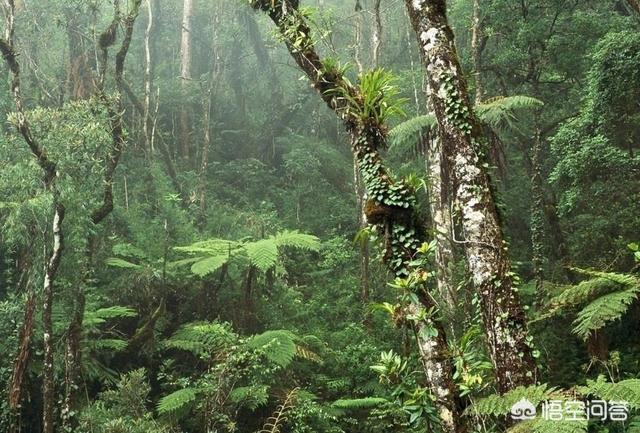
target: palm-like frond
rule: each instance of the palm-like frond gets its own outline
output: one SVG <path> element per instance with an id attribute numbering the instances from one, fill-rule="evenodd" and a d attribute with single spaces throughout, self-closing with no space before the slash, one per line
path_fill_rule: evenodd
<path id="1" fill-rule="evenodd" d="M 389 131 L 388 137 L 390 148 L 396 151 L 404 152 L 408 149 L 414 148 L 422 135 L 433 128 L 436 124 L 435 115 L 429 114 L 427 115 L 422 115 L 411 118 L 399 124 Z"/>
<path id="2" fill-rule="evenodd" d="M 169 339 L 164 342 L 165 347 L 187 351 L 199 356 L 213 353 L 231 345 L 237 340 L 237 336 L 232 332 L 227 324 L 212 322 L 192 322 L 184 325 L 175 332 Z"/>
<path id="3" fill-rule="evenodd" d="M 590 278 L 573 286 L 569 286 L 561 293 L 550 300 L 548 304 L 548 311 L 537 320 L 544 319 L 557 315 L 568 309 L 585 305 L 577 314 L 574 324 L 573 333 L 584 339 L 588 338 L 592 332 L 602 329 L 610 323 L 621 318 L 640 295 L 640 279 L 632 275 L 579 269 L 572 270 Z"/>
<path id="4" fill-rule="evenodd" d="M 606 382 L 602 376 L 595 380 L 587 380 L 586 386 L 578 387 L 578 391 L 584 395 L 593 395 L 601 399 L 611 401 L 623 401 L 628 402 L 629 406 L 634 409 L 640 409 L 640 379 L 629 379 L 620 381 L 616 383 Z"/>
<path id="5" fill-rule="evenodd" d="M 536 109 L 544 105 L 542 101 L 532 97 L 521 95 L 515 95 L 513 96 L 501 96 L 495 97 L 476 105 L 475 110 L 481 122 L 497 132 L 516 129 L 516 123 L 518 119 L 518 113 L 523 111 Z"/>
<path id="6" fill-rule="evenodd" d="M 276 265 L 278 258 L 278 248 L 274 238 L 268 238 L 249 243 L 245 247 L 250 260 L 252 264 L 261 271 L 264 272 L 270 269 Z"/>
<path id="7" fill-rule="evenodd" d="M 193 388 L 183 388 L 161 398 L 157 405 L 157 410 L 160 415 L 164 415 L 173 413 L 184 410 L 196 402 L 197 390 Z"/>
<path id="8" fill-rule="evenodd" d="M 274 363 L 284 367 L 290 364 L 297 352 L 296 337 L 292 332 L 285 330 L 270 330 L 261 334 L 255 335 L 248 340 L 247 344 L 250 348 L 262 350 L 267 358 Z"/>

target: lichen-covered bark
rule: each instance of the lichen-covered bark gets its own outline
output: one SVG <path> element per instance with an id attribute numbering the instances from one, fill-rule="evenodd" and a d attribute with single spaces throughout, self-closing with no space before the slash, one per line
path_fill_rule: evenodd
<path id="1" fill-rule="evenodd" d="M 415 218 L 415 196 L 410 187 L 403 182 L 394 180 L 387 171 L 379 152 L 385 145 L 386 126 L 360 117 L 352 110 L 347 110 L 345 92 L 355 100 L 362 97 L 358 87 L 349 84 L 337 70 L 326 67 L 315 50 L 310 30 L 303 15 L 297 9 L 297 3 L 289 0 L 249 0 L 252 7 L 266 12 L 277 26 L 292 57 L 325 102 L 343 122 L 349 135 L 353 152 L 368 198 L 365 208 L 366 220 L 378 234 L 384 245 L 384 260 L 388 267 L 396 276 L 405 277 L 424 270 L 412 268 L 412 262 L 424 240 L 424 234 L 420 223 Z M 445 338 L 445 331 L 438 320 L 413 321 L 422 360 L 431 390 L 437 397 L 437 406 L 441 416 L 443 432 L 454 433 L 462 431 L 460 412 L 454 403 L 455 388 L 452 377 L 452 367 Z M 422 311 L 433 306 L 424 286 L 420 285 L 415 290 L 421 302 L 410 302 L 407 313 Z M 421 330 L 427 327 L 436 327 L 439 336 L 433 338 Z"/>
<path id="2" fill-rule="evenodd" d="M 454 252 L 452 240 L 453 232 L 453 226 L 451 213 L 448 203 L 447 192 L 448 187 L 443 169 L 442 158 L 442 151 L 440 141 L 437 137 L 432 140 L 427 140 L 425 152 L 426 170 L 429 181 L 428 185 L 429 205 L 434 235 L 436 242 L 436 253 L 435 260 L 437 268 L 436 279 L 440 295 L 449 309 L 454 310 L 457 306 L 457 293 L 453 283 L 452 271 Z"/>
<path id="3" fill-rule="evenodd" d="M 540 299 L 544 276 L 544 210 L 544 194 L 541 164 L 541 134 L 538 128 L 535 138 L 532 150 L 531 184 L 532 196 L 530 221 L 531 231 L 532 261 L 536 285 L 536 291 L 538 299 Z"/>
<path id="4" fill-rule="evenodd" d="M 405 0 L 412 25 L 416 33 L 427 72 L 429 97 L 438 122 L 438 131 L 453 185 L 452 197 L 460 215 L 468 266 L 475 288 L 480 296 L 482 313 L 490 356 L 493 362 L 498 390 L 505 392 L 519 385 L 533 383 L 535 375 L 535 365 L 528 339 L 526 318 L 513 285 L 510 263 L 489 178 L 483 166 L 483 133 L 473 112 L 455 48 L 453 34 L 446 19 L 446 2 L 442 0 Z"/>

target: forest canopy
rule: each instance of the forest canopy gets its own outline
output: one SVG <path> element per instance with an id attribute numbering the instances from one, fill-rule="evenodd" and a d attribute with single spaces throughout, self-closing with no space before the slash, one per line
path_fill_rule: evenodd
<path id="1" fill-rule="evenodd" d="M 640 433 L 640 0 L 3 0 L 0 39 L 2 59 L 0 167 L 0 433 Z"/>

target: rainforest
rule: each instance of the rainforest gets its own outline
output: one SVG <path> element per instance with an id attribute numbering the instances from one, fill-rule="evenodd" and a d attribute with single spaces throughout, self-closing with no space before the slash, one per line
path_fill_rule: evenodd
<path id="1" fill-rule="evenodd" d="M 640 433 L 640 0 L 1 0 L 0 27 L 0 433 Z"/>

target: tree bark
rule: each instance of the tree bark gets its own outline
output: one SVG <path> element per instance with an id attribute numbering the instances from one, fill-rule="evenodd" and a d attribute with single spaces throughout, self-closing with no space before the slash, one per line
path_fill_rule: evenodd
<path id="1" fill-rule="evenodd" d="M 444 169 L 442 150 L 439 138 L 435 137 L 431 139 L 425 137 L 425 151 L 426 170 L 428 177 L 428 187 L 429 205 L 434 235 L 436 242 L 436 253 L 435 260 L 437 269 L 436 280 L 440 295 L 446 304 L 450 315 L 457 309 L 457 291 L 453 284 L 452 268 L 454 261 L 454 247 L 452 241 L 454 230 L 451 212 L 449 206 L 448 187 Z"/>
<path id="2" fill-rule="evenodd" d="M 379 61 L 379 57 L 380 49 L 382 45 L 382 34 L 383 30 L 382 23 L 380 7 L 381 7 L 381 0 L 375 0 L 373 10 L 375 24 L 374 29 L 372 35 L 372 61 L 373 67 L 378 67 Z"/>
<path id="3" fill-rule="evenodd" d="M 154 4 L 153 0 L 146 0 L 147 12 L 147 25 L 144 36 L 145 67 L 144 74 L 144 96 L 143 123 L 143 132 L 145 143 L 145 151 L 150 160 L 153 153 L 153 140 L 151 135 L 153 127 L 151 112 L 151 100 L 153 85 L 153 75 L 155 56 L 154 43 L 152 44 L 152 36 L 154 36 L 155 23 L 154 22 Z"/>
<path id="4" fill-rule="evenodd" d="M 490 356 L 493 363 L 497 386 L 500 392 L 506 392 L 520 385 L 532 384 L 535 379 L 535 364 L 528 338 L 525 315 L 513 285 L 510 262 L 489 177 L 483 166 L 480 155 L 483 151 L 485 138 L 473 111 L 466 88 L 466 83 L 459 64 L 452 33 L 447 21 L 445 0 L 405 0 L 412 25 L 417 35 L 420 48 L 428 75 L 427 91 L 438 122 L 438 132 L 442 142 L 443 150 L 453 183 L 452 197 L 460 214 L 468 266 L 475 287 L 480 297 L 482 314 Z"/>
<path id="5" fill-rule="evenodd" d="M 536 287 L 537 298 L 542 300 L 542 292 L 544 276 L 545 253 L 544 236 L 544 220 L 545 216 L 544 211 L 544 192 L 541 163 L 541 154 L 542 140 L 540 128 L 538 126 L 536 129 L 532 152 L 532 167 L 531 182 L 532 198 L 530 216 L 532 256 L 532 262 Z"/>
<path id="6" fill-rule="evenodd" d="M 179 118 L 181 154 L 183 158 L 188 159 L 190 155 L 189 130 L 189 124 L 188 105 L 185 101 L 189 86 L 188 85 L 191 78 L 192 48 L 191 29 L 192 31 L 193 0 L 183 0 L 183 12 L 181 33 L 180 54 L 180 75 L 183 101 L 181 105 Z"/>
<path id="7" fill-rule="evenodd" d="M 480 0 L 473 0 L 473 13 L 472 24 L 471 47 L 474 68 L 475 86 L 475 103 L 476 105 L 482 102 L 484 91 L 481 74 L 482 64 L 482 48 L 483 44 L 482 41 L 483 37 L 480 4 Z"/>
<path id="8" fill-rule="evenodd" d="M 65 212 L 64 206 L 59 202 L 57 196 L 54 199 L 54 215 L 52 228 L 53 234 L 53 245 L 49 261 L 46 268 L 43 290 L 43 310 L 42 315 L 44 339 L 43 382 L 43 399 L 44 403 L 43 412 L 43 433 L 54 433 L 54 427 L 55 393 L 54 374 L 54 354 L 53 331 L 52 312 L 54 289 L 54 283 L 61 259 L 64 242 L 62 228 Z"/>
<path id="9" fill-rule="evenodd" d="M 297 5 L 288 0 L 250 0 L 251 7 L 265 11 L 276 25 L 292 57 L 325 102 L 343 122 L 349 135 L 354 156 L 369 197 L 366 208 L 367 221 L 383 240 L 384 259 L 390 271 L 400 277 L 411 277 L 419 280 L 424 273 L 423 269 L 415 269 L 412 263 L 425 238 L 421 223 L 415 219 L 415 198 L 412 189 L 400 182 L 395 182 L 388 172 L 378 150 L 384 147 L 386 126 L 362 120 L 351 110 L 345 110 L 346 99 L 340 96 L 345 92 L 356 100 L 361 97 L 360 89 L 348 83 L 338 70 L 325 67 L 317 53 L 310 35 L 311 31 L 305 19 L 297 10 Z M 417 338 L 427 378 L 432 392 L 439 397 L 436 402 L 444 432 L 451 433 L 462 431 L 461 415 L 454 401 L 455 388 L 452 377 L 452 365 L 450 361 L 443 328 L 440 322 L 429 319 L 419 319 L 411 322 Z M 423 284 L 417 283 L 414 288 L 420 301 L 412 300 L 407 308 L 407 313 L 422 312 L 433 307 Z M 389 201 L 391 196 L 399 197 L 407 205 L 398 207 Z M 426 327 L 438 329 L 437 338 L 429 337 L 430 333 L 422 332 Z"/>
<path id="10" fill-rule="evenodd" d="M 24 318 L 20 332 L 18 353 L 13 363 L 12 374 L 9 387 L 9 407 L 14 413 L 19 411 L 22 394 L 22 387 L 31 353 L 31 346 L 30 345 L 34 327 L 34 319 L 36 307 L 36 300 L 35 293 L 30 289 L 25 305 Z"/>
<path id="11" fill-rule="evenodd" d="M 638 14 L 640 15 L 640 0 L 626 0 L 630 8 Z"/>

